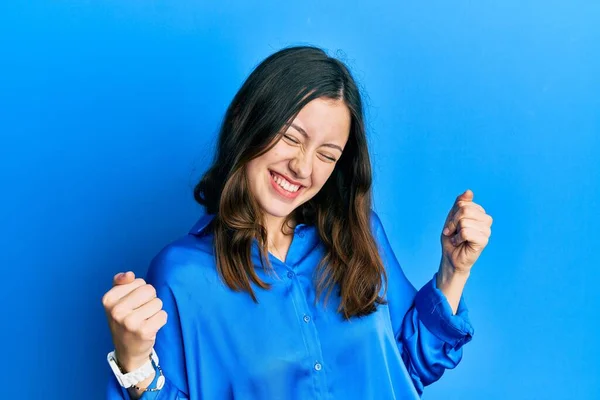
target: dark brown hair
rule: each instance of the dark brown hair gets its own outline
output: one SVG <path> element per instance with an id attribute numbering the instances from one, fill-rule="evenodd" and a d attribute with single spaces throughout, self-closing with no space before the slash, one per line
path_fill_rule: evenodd
<path id="1" fill-rule="evenodd" d="M 251 258 L 251 242 L 255 237 L 260 245 L 262 261 L 267 260 L 267 235 L 260 207 L 250 191 L 245 169 L 247 162 L 269 151 L 302 108 L 316 98 L 343 100 L 351 113 L 351 124 L 348 142 L 330 177 L 320 191 L 310 200 L 298 207 L 286 220 L 285 227 L 292 218 L 298 223 L 315 224 L 327 252 L 315 271 L 317 298 L 326 290 L 325 302 L 333 289 L 338 290 L 341 300 L 338 310 L 345 318 L 367 315 L 375 311 L 377 305 L 386 303 L 378 293 L 387 282 L 385 271 L 371 230 L 372 174 L 365 130 L 362 100 L 356 84 L 347 67 L 340 61 L 327 55 L 322 49 L 309 46 L 288 47 L 271 55 L 258 65 L 243 84 L 228 107 L 220 131 L 214 162 L 194 189 L 194 198 L 211 214 L 215 214 L 212 226 L 217 265 L 220 276 L 232 290 L 248 292 L 257 302 L 251 282 L 264 289 L 271 287 L 257 276 Z"/>

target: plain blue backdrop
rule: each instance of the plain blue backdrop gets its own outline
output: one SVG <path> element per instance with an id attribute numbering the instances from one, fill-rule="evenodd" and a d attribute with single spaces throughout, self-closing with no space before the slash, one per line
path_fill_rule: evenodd
<path id="1" fill-rule="evenodd" d="M 252 68 L 269 54 L 287 45 L 310 43 L 321 46 L 348 63 L 364 90 L 375 179 L 375 204 L 399 260 L 415 287 L 425 283 L 437 268 L 441 253 L 439 233 L 456 196 L 469 187 L 494 221 L 490 242 L 475 266 L 465 293 L 476 332 L 458 368 L 448 372 L 425 392 L 424 399 L 600 399 L 599 291 L 600 151 L 600 1 L 429 1 L 423 2 L 265 1 L 255 4 L 244 1 L 41 1 L 21 2 L 5 0 L 0 5 L 0 247 L 2 323 L 1 397 L 31 399 L 101 399 L 110 373 L 105 358 L 112 345 L 100 300 L 116 272 L 130 269 L 143 275 L 151 258 L 170 241 L 186 232 L 203 211 L 192 200 L 192 186 L 210 162 L 218 126 L 229 101 Z"/>

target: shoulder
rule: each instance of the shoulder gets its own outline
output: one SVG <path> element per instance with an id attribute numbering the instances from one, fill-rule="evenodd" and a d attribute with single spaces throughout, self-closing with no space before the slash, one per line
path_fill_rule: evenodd
<path id="1" fill-rule="evenodd" d="M 372 235 L 378 247 L 379 253 L 386 268 L 386 270 L 389 270 L 390 266 L 397 264 L 397 261 L 391 244 L 386 233 L 382 222 L 380 218 L 375 211 L 371 210 L 371 214 L 370 219 Z"/>
<path id="2" fill-rule="evenodd" d="M 188 234 L 173 241 L 160 250 L 153 258 L 149 266 L 146 278 L 147 282 L 156 286 L 166 286 L 171 287 L 189 284 L 189 283 L 207 279 L 214 280 L 217 276 L 216 263 L 213 248 L 212 235 L 196 236 L 192 234 Z"/>
<path id="3" fill-rule="evenodd" d="M 382 222 L 379 216 L 373 211 L 371 211 L 371 227 L 373 236 L 379 250 L 379 252 L 387 272 L 393 279 L 396 270 L 402 271 L 400 265 L 396 257 L 391 243 L 386 233 Z"/>
<path id="4" fill-rule="evenodd" d="M 387 238 L 381 220 L 378 215 L 374 210 L 371 210 L 370 219 L 371 231 L 374 237 L 378 244 L 382 244 L 382 240 L 387 243 Z"/>
<path id="5" fill-rule="evenodd" d="M 378 245 L 379 251 L 387 276 L 387 290 L 385 296 L 389 303 L 391 312 L 394 317 L 398 315 L 404 315 L 414 298 L 416 291 L 414 287 L 407 278 L 400 263 L 397 258 L 389 239 L 384 229 L 382 221 L 376 213 L 372 210 L 371 215 L 371 224 L 374 238 Z"/>
<path id="6" fill-rule="evenodd" d="M 377 213 L 373 210 L 371 210 L 370 216 L 371 228 L 374 229 L 379 229 L 379 228 L 381 225 L 381 221 Z"/>

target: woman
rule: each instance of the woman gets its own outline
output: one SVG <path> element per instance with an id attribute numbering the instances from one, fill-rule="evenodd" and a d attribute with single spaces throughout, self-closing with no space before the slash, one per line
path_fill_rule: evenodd
<path id="1" fill-rule="evenodd" d="M 108 399 L 233 399 L 366 399 L 419 398 L 425 386 L 439 379 L 446 368 L 455 368 L 462 356 L 462 347 L 474 334 L 461 296 L 470 269 L 487 243 L 492 219 L 473 199 L 471 190 L 460 195 L 449 213 L 441 237 L 443 255 L 437 274 L 418 293 L 405 277 L 376 214 L 371 211 L 371 172 L 360 93 L 346 66 L 314 47 L 289 47 L 270 56 L 253 71 L 234 98 L 223 120 L 215 162 L 195 188 L 195 198 L 207 211 L 187 235 L 166 246 L 152 261 L 145 282 L 129 273 L 116 275 L 113 287 L 102 297 L 116 350 L 107 357 L 115 374 L 108 388 Z"/>

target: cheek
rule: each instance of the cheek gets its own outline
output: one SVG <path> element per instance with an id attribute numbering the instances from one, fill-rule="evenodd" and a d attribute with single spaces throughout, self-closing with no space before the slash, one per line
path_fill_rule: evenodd
<path id="1" fill-rule="evenodd" d="M 294 156 L 294 150 L 291 146 L 287 145 L 281 140 L 276 146 L 267 153 L 265 155 L 270 162 L 277 162 L 283 160 L 288 160 Z"/>
<path id="2" fill-rule="evenodd" d="M 267 166 L 276 163 L 280 162 L 283 160 L 288 160 L 293 154 L 292 148 L 281 141 L 280 141 L 270 150 L 264 154 L 260 157 L 261 165 Z"/>
<path id="3" fill-rule="evenodd" d="M 246 169 L 246 174 L 248 178 L 249 181 L 253 181 L 254 180 L 255 172 L 257 168 L 257 160 L 255 159 L 246 164 L 245 171 Z"/>
<path id="4" fill-rule="evenodd" d="M 331 176 L 334 170 L 334 166 L 326 165 L 322 165 L 317 168 L 313 168 L 313 185 L 315 189 L 320 190 Z"/>
<path id="5" fill-rule="evenodd" d="M 263 168 L 263 164 L 261 158 L 255 159 L 246 164 L 246 175 L 249 182 L 251 190 L 256 191 L 258 185 L 260 185 L 260 177 L 261 173 L 260 172 Z"/>

